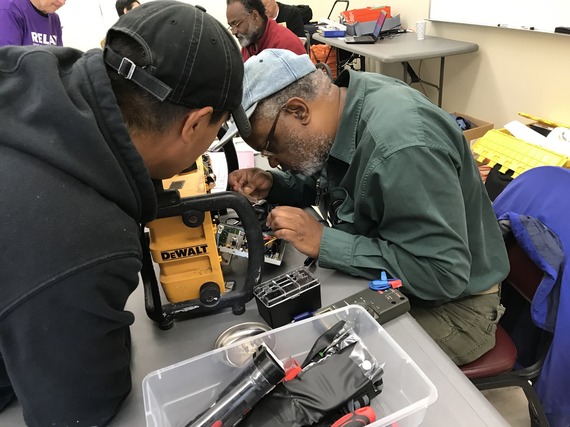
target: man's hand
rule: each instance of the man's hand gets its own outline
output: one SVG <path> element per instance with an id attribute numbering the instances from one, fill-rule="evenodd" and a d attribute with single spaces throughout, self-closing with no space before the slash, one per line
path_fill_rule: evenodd
<path id="1" fill-rule="evenodd" d="M 266 198 L 273 185 L 273 178 L 270 173 L 259 168 L 251 168 L 247 169 L 241 169 L 231 172 L 228 178 L 229 185 L 232 190 L 242 194 L 252 201 L 255 202 Z"/>
<path id="2" fill-rule="evenodd" d="M 323 226 L 317 219 L 302 209 L 293 207 L 283 206 L 279 206 L 272 209 L 267 218 L 266 225 L 270 227 L 274 231 L 274 235 L 278 238 L 283 239 L 291 243 L 298 250 L 302 253 L 308 256 L 316 259 L 319 252 Z"/>

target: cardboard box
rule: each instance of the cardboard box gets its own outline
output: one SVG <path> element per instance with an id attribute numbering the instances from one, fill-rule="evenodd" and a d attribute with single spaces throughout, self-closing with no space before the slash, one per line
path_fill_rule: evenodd
<path id="1" fill-rule="evenodd" d="M 338 29 L 325 29 L 321 30 L 317 30 L 323 35 L 323 37 L 329 38 L 336 37 L 343 37 L 346 35 L 346 31 Z"/>
<path id="2" fill-rule="evenodd" d="M 450 113 L 458 117 L 462 117 L 477 126 L 463 132 L 468 142 L 482 137 L 490 130 L 494 128 L 494 124 L 468 115 L 463 113 L 457 112 Z"/>
<path id="3" fill-rule="evenodd" d="M 321 25 L 317 27 L 317 32 L 321 34 L 324 37 L 344 37 L 346 33 L 346 27 L 345 25 L 328 20 L 326 20 L 326 25 Z"/>

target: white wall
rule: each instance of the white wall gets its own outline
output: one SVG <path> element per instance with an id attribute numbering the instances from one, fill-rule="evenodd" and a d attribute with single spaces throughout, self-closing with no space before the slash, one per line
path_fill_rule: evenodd
<path id="1" fill-rule="evenodd" d="M 448 57 L 446 61 L 443 108 L 449 111 L 457 111 L 492 122 L 499 128 L 511 120 L 519 119 L 517 112 L 522 111 L 570 125 L 570 36 L 450 23 L 428 22 L 427 34 L 447 38 L 478 43 L 479 51 L 475 53 Z M 113 0 L 69 0 L 59 11 L 64 27 L 63 39 L 65 44 L 83 49 L 98 47 L 108 28 L 117 18 Z M 392 3 L 392 13 L 401 15 L 403 27 L 412 28 L 416 20 L 428 18 L 430 0 L 400 0 Z M 315 19 L 327 16 L 334 2 L 330 0 L 281 0 L 289 4 L 310 4 Z M 187 3 L 204 5 L 209 12 L 225 25 L 226 0 L 198 0 Z M 421 67 L 421 76 L 431 81 L 437 81 L 439 60 L 424 60 Z M 374 4 L 368 0 L 350 0 L 350 8 L 359 8 Z M 430 99 L 437 100 L 435 90 L 426 85 L 425 90 Z M 340 2 L 335 9 L 334 18 L 345 6 Z M 395 63 L 395 77 L 401 77 L 401 71 Z M 413 67 L 420 69 L 418 62 Z"/>
<path id="2" fill-rule="evenodd" d="M 100 47 L 100 43 L 105 36 L 107 29 L 117 20 L 118 16 L 114 6 L 115 2 L 112 0 L 67 0 L 66 4 L 57 11 L 62 23 L 62 35 L 64 46 L 73 47 L 84 51 L 93 48 Z"/>
<path id="3" fill-rule="evenodd" d="M 537 4 L 536 0 L 452 0 L 431 0 L 430 11 L 430 18 L 439 21 L 459 23 L 478 24 L 494 27 L 499 25 L 509 27 L 531 27 L 536 31 L 543 31 L 554 32 L 556 27 L 570 25 L 570 2 L 566 0 L 540 0 L 540 11 L 536 9 Z"/>
<path id="4" fill-rule="evenodd" d="M 57 12 L 61 19 L 63 30 L 63 42 L 65 46 L 72 47 L 85 51 L 94 48 L 100 47 L 101 42 L 104 38 L 109 27 L 113 25 L 118 18 L 114 0 L 67 0 L 66 4 L 61 8 Z M 190 4 L 203 6 L 212 15 L 226 26 L 226 4 L 225 0 L 198 0 L 196 1 L 180 0 Z M 141 4 L 153 0 L 140 0 Z"/>
<path id="5" fill-rule="evenodd" d="M 461 112 L 495 123 L 495 127 L 501 127 L 509 121 L 517 119 L 528 123 L 517 115 L 519 111 L 570 125 L 570 80 L 568 76 L 570 69 L 570 36 L 472 25 L 437 22 L 428 22 L 427 34 L 446 38 L 473 42 L 479 44 L 479 51 L 471 54 L 451 56 L 446 59 L 443 109 Z M 392 4 L 392 14 L 400 14 L 403 26 L 412 29 L 416 20 L 428 18 L 430 0 L 400 0 L 396 2 L 378 2 L 377 5 Z M 421 76 L 431 81 L 437 81 L 439 60 L 424 60 L 421 69 Z M 316 17 L 327 15 L 333 3 L 320 0 L 307 0 L 302 2 L 311 6 Z M 376 4 L 366 0 L 350 0 L 350 8 L 359 8 Z M 425 85 L 426 92 L 432 100 L 438 99 L 435 90 Z M 284 0 L 287 4 L 299 4 L 294 1 Z M 414 62 L 415 70 L 419 70 L 419 62 Z M 401 76 L 401 70 L 397 69 L 396 77 Z"/>

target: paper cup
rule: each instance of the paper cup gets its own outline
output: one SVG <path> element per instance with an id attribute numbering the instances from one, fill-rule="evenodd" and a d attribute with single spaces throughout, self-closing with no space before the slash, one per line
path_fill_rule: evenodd
<path id="1" fill-rule="evenodd" d="M 426 25 L 427 24 L 426 20 L 420 20 L 416 22 L 416 31 L 417 39 L 419 40 L 423 40 L 425 39 Z"/>

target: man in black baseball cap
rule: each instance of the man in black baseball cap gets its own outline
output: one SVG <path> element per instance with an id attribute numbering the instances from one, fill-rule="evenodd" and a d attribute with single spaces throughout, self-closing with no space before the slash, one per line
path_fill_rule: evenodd
<path id="1" fill-rule="evenodd" d="M 237 48 L 235 42 L 228 36 L 229 32 L 210 16 L 200 10 L 183 8 L 185 13 L 180 12 L 181 6 L 178 2 L 153 1 L 142 5 L 135 15 L 126 14 L 109 30 L 104 54 L 105 63 L 117 71 L 118 75 L 132 81 L 159 100 L 190 108 L 194 108 L 208 105 L 213 107 L 215 112 L 230 111 L 237 125 L 246 133 L 249 123 L 241 106 L 242 82 L 238 80 L 243 76 L 242 65 L 236 62 L 235 52 Z M 144 57 L 135 61 L 116 52 L 115 44 L 125 40 L 137 42 L 139 48 Z"/>
<path id="2" fill-rule="evenodd" d="M 248 123 L 241 108 L 243 72 L 242 56 L 230 33 L 217 20 L 195 7 L 182 2 L 157 0 L 143 4 L 121 17 L 108 33 L 104 51 L 96 48 L 85 53 L 65 47 L 0 47 L 0 168 L 2 216 L 0 223 L 2 285 L 0 289 L 0 410 L 17 396 L 28 426 L 105 426 L 114 417 L 131 388 L 129 327 L 135 319 L 123 308 L 139 281 L 142 253 L 139 241 L 140 224 L 155 218 L 157 203 L 152 179 L 168 178 L 187 168 L 207 149 L 231 114 L 240 126 Z"/>

